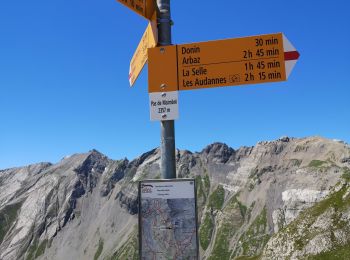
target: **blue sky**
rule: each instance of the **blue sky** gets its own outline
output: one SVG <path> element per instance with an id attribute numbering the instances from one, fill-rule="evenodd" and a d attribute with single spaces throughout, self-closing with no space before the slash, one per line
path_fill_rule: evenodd
<path id="1" fill-rule="evenodd" d="M 159 146 L 160 132 L 159 122 L 150 122 L 149 115 L 146 66 L 133 89 L 128 86 L 129 62 L 147 25 L 147 21 L 115 1 L 77 0 L 46 1 L 2 0 L 0 4 L 0 169 L 43 161 L 57 162 L 65 155 L 97 149 L 113 159 L 127 158 L 132 159 L 153 148 Z M 262 140 L 273 140 L 285 135 L 299 137 L 318 135 L 350 142 L 349 100 L 350 96 L 349 64 L 350 60 L 349 1 L 309 1 L 299 0 L 287 2 L 274 0 L 258 1 L 221 1 L 179 0 L 172 1 L 173 43 L 185 43 L 283 32 L 302 55 L 287 82 L 242 87 L 220 88 L 180 92 L 180 118 L 176 122 L 176 147 L 198 152 L 208 144 L 217 141 L 224 142 L 235 148 L 245 145 L 250 146 Z"/>

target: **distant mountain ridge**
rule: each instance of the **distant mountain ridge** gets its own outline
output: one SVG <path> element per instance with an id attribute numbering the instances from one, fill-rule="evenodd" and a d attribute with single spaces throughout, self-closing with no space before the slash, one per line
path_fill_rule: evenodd
<path id="1" fill-rule="evenodd" d="M 323 257 L 336 251 L 340 260 L 350 255 L 350 195 L 350 147 L 344 142 L 317 137 L 303 138 L 284 137 L 275 141 L 259 142 L 255 147 L 242 147 L 236 150 L 222 143 L 210 144 L 200 152 L 176 151 L 177 178 L 194 177 L 197 182 L 198 212 L 201 259 L 298 259 Z M 137 242 L 137 184 L 139 180 L 160 178 L 160 154 L 158 149 L 154 149 L 133 160 L 112 160 L 95 150 L 66 157 L 56 164 L 44 163 L 10 169 L 0 170 L 0 259 L 138 259 Z"/>

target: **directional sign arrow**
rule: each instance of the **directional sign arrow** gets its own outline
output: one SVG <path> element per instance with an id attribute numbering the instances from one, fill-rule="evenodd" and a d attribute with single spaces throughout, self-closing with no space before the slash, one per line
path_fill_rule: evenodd
<path id="1" fill-rule="evenodd" d="M 196 43 L 178 45 L 154 48 L 149 49 L 149 92 L 161 92 L 181 90 L 187 90 L 217 87 L 276 82 L 287 80 L 299 56 L 299 54 L 293 46 L 282 33 L 253 36 L 248 37 Z"/>
<path id="2" fill-rule="evenodd" d="M 286 76 L 288 80 L 290 74 L 294 67 L 297 61 L 300 56 L 299 52 L 296 49 L 290 42 L 283 33 L 283 38 L 284 56 L 285 64 Z"/>
<path id="3" fill-rule="evenodd" d="M 135 52 L 130 63 L 129 72 L 129 80 L 130 86 L 133 86 L 138 77 L 142 70 L 148 59 L 148 51 L 147 53 L 148 48 L 151 48 L 157 46 L 158 40 L 158 36 L 157 21 L 156 12 L 154 12 L 152 19 L 149 23 L 148 27 L 147 27 Z"/>

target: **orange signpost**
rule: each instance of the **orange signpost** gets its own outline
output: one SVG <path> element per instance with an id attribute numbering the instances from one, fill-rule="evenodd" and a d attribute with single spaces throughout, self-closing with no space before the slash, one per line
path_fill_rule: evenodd
<path id="1" fill-rule="evenodd" d="M 133 85 L 141 72 L 144 66 L 148 59 L 148 54 L 147 52 L 148 48 L 152 48 L 156 46 L 157 46 L 158 40 L 158 33 L 156 19 L 156 12 L 154 12 L 152 19 L 149 23 L 134 54 L 130 63 L 129 74 L 129 80 L 130 86 L 134 86 Z"/>
<path id="2" fill-rule="evenodd" d="M 282 81 L 286 79 L 284 60 L 284 55 L 282 34 L 275 34 L 273 35 L 256 36 L 250 37 L 233 39 L 181 45 L 178 46 L 178 57 L 177 61 L 179 70 L 179 90 L 186 90 L 211 87 L 261 83 L 278 81 Z"/>
<path id="3" fill-rule="evenodd" d="M 295 60 L 299 57 L 299 54 L 281 32 L 277 34 L 272 34 L 205 42 L 187 44 L 165 47 L 161 56 L 155 54 L 161 53 L 161 48 L 149 49 L 150 61 L 153 65 L 149 67 L 149 92 L 169 91 L 160 89 L 159 81 L 155 80 L 155 75 L 167 68 L 172 68 L 176 63 L 177 69 L 170 71 L 172 75 L 165 78 L 161 84 L 172 86 L 177 84 L 179 90 L 189 90 L 205 88 L 251 84 L 285 81 L 290 73 L 290 64 L 285 62 Z M 176 54 L 172 51 L 167 51 L 176 47 Z"/>
<path id="4" fill-rule="evenodd" d="M 155 7 L 156 8 L 154 0 L 115 0 L 118 2 L 126 6 L 138 14 L 150 20 L 152 17 L 155 11 Z"/>

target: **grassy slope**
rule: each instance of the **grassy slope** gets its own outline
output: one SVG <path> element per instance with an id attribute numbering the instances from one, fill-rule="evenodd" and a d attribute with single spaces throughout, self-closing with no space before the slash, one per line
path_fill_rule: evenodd
<path id="1" fill-rule="evenodd" d="M 350 210 L 350 195 L 344 197 L 349 188 L 348 179 L 350 172 L 348 169 L 343 169 L 344 171 L 343 178 L 347 181 L 342 186 L 342 187 L 339 191 L 335 192 L 325 199 L 315 204 L 315 205 L 301 213 L 294 221 L 273 236 L 282 241 L 291 241 L 287 239 L 293 237 L 294 248 L 297 250 L 302 250 L 308 243 L 312 239 L 327 232 L 331 233 L 332 249 L 327 252 L 323 252 L 319 254 L 307 256 L 307 259 L 350 259 L 350 224 L 341 217 L 346 211 Z M 316 229 L 311 227 L 320 216 L 333 208 L 334 210 L 330 218 L 331 225 L 328 230 Z M 347 234 L 347 242 L 344 244 L 340 244 L 334 237 L 334 231 L 341 230 Z M 300 231 L 300 227 L 304 227 L 301 233 Z"/>

